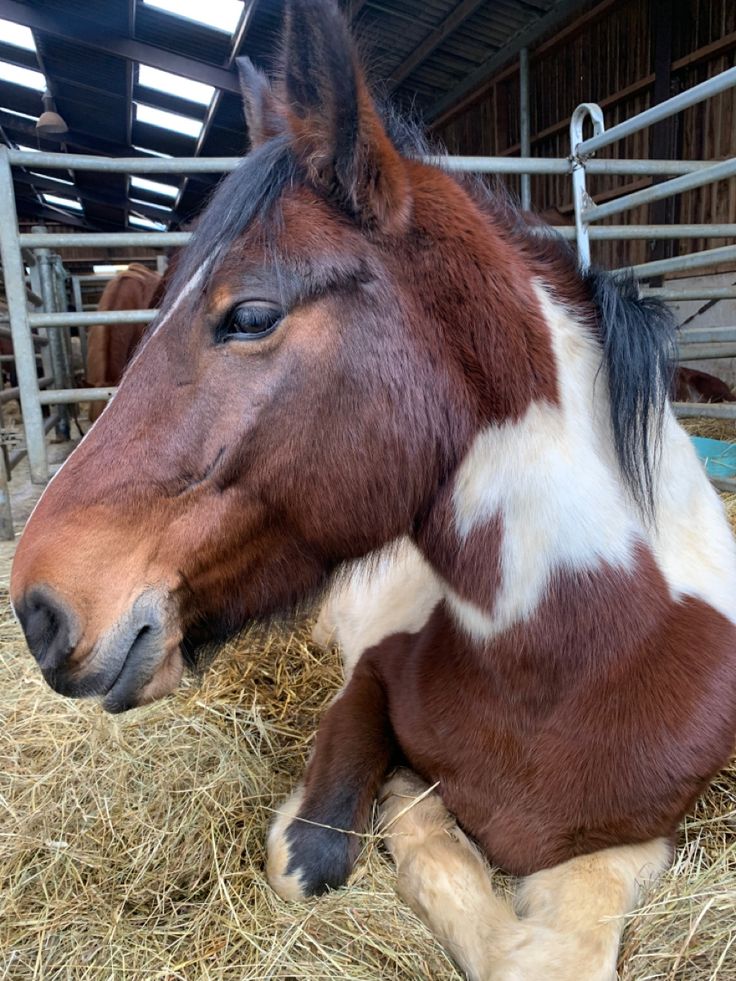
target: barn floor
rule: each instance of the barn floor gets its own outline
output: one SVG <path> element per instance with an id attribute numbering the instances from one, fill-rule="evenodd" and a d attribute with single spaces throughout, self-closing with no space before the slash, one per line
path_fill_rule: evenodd
<path id="1" fill-rule="evenodd" d="M 366 836 L 364 853 L 348 888 L 301 907 L 285 904 L 270 891 L 263 876 L 265 830 L 274 809 L 302 770 L 318 720 L 340 682 L 338 659 L 310 646 L 307 624 L 248 634 L 228 648 L 201 682 L 190 681 L 174 698 L 120 717 L 105 716 L 96 704 L 68 701 L 50 692 L 33 666 L 6 600 L 12 546 L 0 550 L 0 792 L 0 979 L 192 979 L 292 979 L 296 981 L 447 981 L 459 977 L 434 940 L 395 895 L 393 870 L 375 838 Z M 682 830 L 675 866 L 627 928 L 620 967 L 622 981 L 736 981 L 736 760 L 698 804 Z M 17 472 L 12 482 L 17 519 L 26 518 L 36 494 Z M 736 529 L 736 495 L 726 501 Z"/>

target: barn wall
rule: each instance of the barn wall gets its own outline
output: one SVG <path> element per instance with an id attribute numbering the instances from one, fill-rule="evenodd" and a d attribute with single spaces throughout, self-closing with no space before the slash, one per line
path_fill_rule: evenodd
<path id="1" fill-rule="evenodd" d="M 570 153 L 568 127 L 573 107 L 588 100 L 603 106 L 608 128 L 671 94 L 675 94 L 733 66 L 736 49 L 736 4 L 731 0 L 670 0 L 657 0 L 608 0 L 591 6 L 558 33 L 530 50 L 530 103 L 533 156 L 565 157 Z M 683 113 L 661 126 L 658 137 L 652 129 L 638 133 L 602 151 L 600 157 L 714 159 L 736 155 L 736 90 L 731 90 Z M 517 62 L 497 74 L 478 94 L 434 125 L 434 132 L 452 153 L 507 156 L 519 154 L 519 78 Z M 609 223 L 736 222 L 736 179 L 685 194 L 668 206 L 647 205 L 610 219 Z M 655 256 L 653 242 L 593 243 L 594 259 L 610 268 L 676 253 L 681 243 L 666 243 Z M 568 177 L 532 176 L 532 199 L 535 210 L 557 209 L 563 217 L 551 217 L 552 222 L 572 221 L 571 183 Z M 650 184 L 652 179 L 590 176 L 588 186 L 597 203 Z M 728 244 L 721 240 L 682 242 L 682 252 Z M 509 188 L 518 195 L 518 177 L 506 178 Z"/>

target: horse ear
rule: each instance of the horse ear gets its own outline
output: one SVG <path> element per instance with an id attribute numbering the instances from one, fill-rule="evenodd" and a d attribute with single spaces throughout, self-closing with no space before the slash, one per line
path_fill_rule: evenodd
<path id="1" fill-rule="evenodd" d="M 295 151 L 305 166 L 310 179 L 328 193 L 361 222 L 395 232 L 405 229 L 411 216 L 411 190 L 404 162 L 385 131 L 370 94 L 345 20 L 333 0 L 291 0 L 287 8 L 282 71 L 287 115 Z"/>
<path id="2" fill-rule="evenodd" d="M 284 109 L 273 90 L 267 77 L 246 57 L 239 57 L 236 61 L 240 82 L 245 117 L 252 148 L 256 147 L 285 131 L 286 125 Z"/>

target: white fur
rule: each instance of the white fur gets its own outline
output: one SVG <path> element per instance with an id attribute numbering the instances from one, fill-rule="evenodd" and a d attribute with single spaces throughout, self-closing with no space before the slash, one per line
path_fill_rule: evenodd
<path id="1" fill-rule="evenodd" d="M 434 791 L 409 771 L 398 771 L 384 786 L 381 796 L 381 816 L 386 835 L 384 840 L 398 867 L 398 890 L 461 967 L 470 981 L 615 981 L 618 950 L 625 917 L 641 898 L 642 888 L 662 873 L 671 859 L 671 846 L 663 839 L 602 850 L 536 873 L 520 881 L 514 906 L 493 883 L 493 874 L 478 850 L 461 831 Z"/>
<path id="2" fill-rule="evenodd" d="M 298 872 L 289 873 L 288 870 L 292 857 L 286 834 L 291 824 L 296 818 L 304 798 L 304 787 L 300 783 L 290 796 L 279 806 L 269 830 L 267 842 L 267 878 L 272 888 L 281 898 L 291 901 L 302 901 L 308 897 Z"/>
<path id="3" fill-rule="evenodd" d="M 674 599 L 690 596 L 703 600 L 730 620 L 736 623 L 736 546 L 721 501 L 709 481 L 688 436 L 677 423 L 672 412 L 668 411 L 665 421 L 662 458 L 656 490 L 658 507 L 657 526 L 651 538 L 654 554 L 667 581 Z"/>
<path id="4" fill-rule="evenodd" d="M 313 639 L 324 647 L 336 642 L 341 648 L 346 685 L 363 652 L 389 636 L 402 632 L 415 633 L 422 629 L 443 594 L 437 576 L 408 538 L 403 538 L 388 547 L 378 556 L 358 565 L 343 579 L 339 580 L 323 605 L 313 632 Z"/>
<path id="5" fill-rule="evenodd" d="M 559 384 L 560 405 L 533 402 L 521 420 L 487 428 L 479 434 L 458 471 L 454 492 L 455 521 L 461 540 L 499 514 L 502 522 L 501 583 L 493 611 L 481 611 L 449 591 L 448 598 L 460 622 L 474 638 L 485 641 L 532 615 L 543 596 L 554 571 L 594 569 L 604 562 L 629 570 L 635 544 L 646 532 L 622 485 L 612 450 L 605 378 L 599 370 L 602 351 L 588 330 L 538 286 L 534 288 L 551 333 Z"/>
<path id="6" fill-rule="evenodd" d="M 488 428 L 479 434 L 459 470 L 454 493 L 455 521 L 462 539 L 499 514 L 503 525 L 500 590 L 492 612 L 480 610 L 448 590 L 448 600 L 459 622 L 477 640 L 487 640 L 529 617 L 542 599 L 552 575 L 557 571 L 594 570 L 603 562 L 629 571 L 637 541 L 650 544 L 675 600 L 687 595 L 698 596 L 733 620 L 736 591 L 736 549 L 717 494 L 712 489 L 689 440 L 668 409 L 664 429 L 661 465 L 655 487 L 657 521 L 654 529 L 645 522 L 622 482 L 613 448 L 607 387 L 598 342 L 538 284 L 534 289 L 551 333 L 559 384 L 560 406 L 534 402 L 520 421 Z"/>

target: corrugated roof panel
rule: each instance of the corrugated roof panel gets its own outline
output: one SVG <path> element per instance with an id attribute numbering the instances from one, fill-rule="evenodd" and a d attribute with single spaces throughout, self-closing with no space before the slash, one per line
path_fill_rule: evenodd
<path id="1" fill-rule="evenodd" d="M 29 0 L 28 6 L 49 13 L 79 17 L 101 24 L 109 32 L 122 33 L 127 30 L 128 4 L 126 0 L 81 0 Z"/>
<path id="2" fill-rule="evenodd" d="M 0 79 L 0 108 L 14 110 L 18 112 L 37 117 L 43 110 L 41 95 L 38 91 L 6 81 Z"/>
<path id="3" fill-rule="evenodd" d="M 126 108 L 126 101 L 117 97 L 112 99 L 106 98 L 104 105 L 85 103 L 77 99 L 72 102 L 59 97 L 56 105 L 70 129 L 77 133 L 87 135 L 92 141 L 96 139 L 105 140 L 121 146 L 125 145 L 127 133 L 124 113 Z"/>
<path id="4" fill-rule="evenodd" d="M 555 6 L 555 0 L 495 0 L 484 4 L 435 49 L 430 56 L 402 82 L 401 95 L 405 98 L 416 86 L 428 83 L 440 89 L 438 97 L 450 91 L 468 74 L 511 41 L 517 34 Z"/>
<path id="5" fill-rule="evenodd" d="M 221 65 L 228 57 L 232 41 L 229 35 L 206 27 L 195 22 L 156 10 L 139 3 L 137 9 L 135 31 L 136 38 L 189 57 L 216 65 Z"/>
<path id="6" fill-rule="evenodd" d="M 94 49 L 85 45 L 78 45 L 55 38 L 45 37 L 42 46 L 42 57 L 44 66 L 50 79 L 57 80 L 66 80 L 93 90 L 99 90 L 125 95 L 127 62 L 123 59 Z"/>

